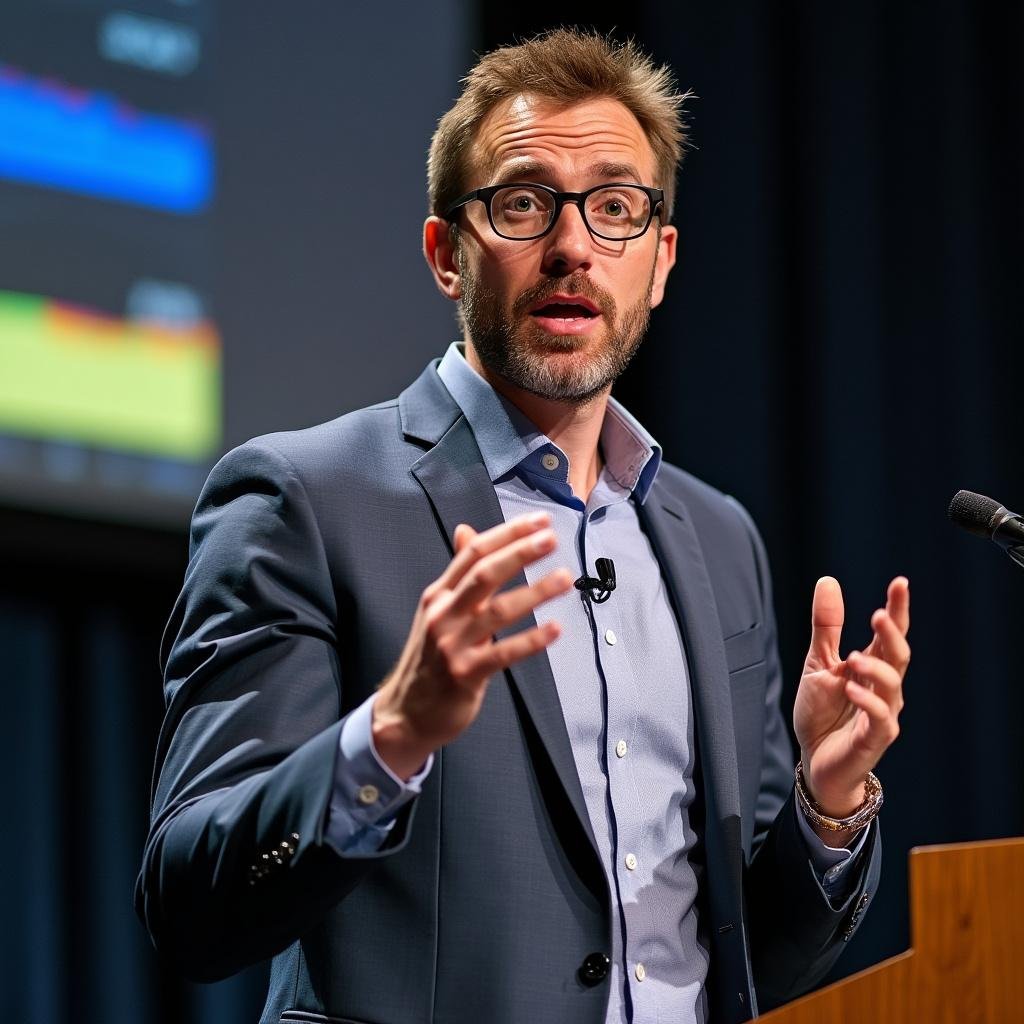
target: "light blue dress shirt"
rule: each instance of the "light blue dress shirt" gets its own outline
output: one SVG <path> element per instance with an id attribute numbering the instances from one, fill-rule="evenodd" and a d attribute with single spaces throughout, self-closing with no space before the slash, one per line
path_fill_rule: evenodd
<path id="1" fill-rule="evenodd" d="M 605 466 L 586 504 L 575 497 L 568 482 L 569 464 L 566 455 L 469 366 L 456 342 L 447 352 L 437 371 L 471 426 L 505 518 L 541 510 L 549 513 L 559 544 L 554 552 L 525 568 L 529 583 L 558 567 L 594 577 L 597 557 L 613 558 L 619 585 L 609 601 L 597 605 L 574 590 L 545 604 L 542 616 L 560 621 L 564 633 L 547 651 L 571 742 L 584 796 L 608 882 L 614 923 L 608 1022 L 703 1021 L 707 953 L 697 940 L 696 878 L 687 858 L 697 839 L 687 813 L 695 795 L 693 777 L 694 723 L 683 643 L 657 560 L 639 525 L 635 504 L 644 502 L 662 461 L 658 444 L 618 402 L 610 398 L 599 440 Z M 350 714 L 342 728 L 326 839 L 344 856 L 379 849 L 402 805 L 418 793 L 432 766 L 432 757 L 414 778 L 404 783 L 381 761 L 371 742 L 372 697 Z M 864 835 L 852 850 L 826 847 L 797 813 L 810 856 L 827 895 L 839 897 L 845 886 L 844 869 L 863 845 Z"/>

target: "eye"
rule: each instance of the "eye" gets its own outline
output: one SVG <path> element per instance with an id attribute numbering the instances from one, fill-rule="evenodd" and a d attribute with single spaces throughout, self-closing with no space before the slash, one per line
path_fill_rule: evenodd
<path id="1" fill-rule="evenodd" d="M 522 190 L 503 192 L 501 199 L 501 207 L 504 212 L 511 214 L 530 214 L 538 212 L 541 208 L 541 204 L 535 192 Z"/>
<path id="2" fill-rule="evenodd" d="M 613 220 L 634 218 L 638 212 L 637 208 L 640 204 L 640 198 L 624 190 L 618 191 L 599 193 L 597 211 L 601 217 Z"/>
<path id="3" fill-rule="evenodd" d="M 587 208 L 590 221 L 598 233 L 610 238 L 631 237 L 635 229 L 642 231 L 650 217 L 650 207 L 647 194 L 639 188 L 624 185 L 612 185 L 594 192 L 588 200 Z"/>

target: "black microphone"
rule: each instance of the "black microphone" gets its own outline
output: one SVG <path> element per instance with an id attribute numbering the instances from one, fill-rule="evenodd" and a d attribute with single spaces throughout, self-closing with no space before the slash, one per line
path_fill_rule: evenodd
<path id="1" fill-rule="evenodd" d="M 587 595 L 594 603 L 605 603 L 616 586 L 616 578 L 614 564 L 610 558 L 598 558 L 595 563 L 599 579 L 584 575 L 577 579 L 574 584 L 575 588 Z"/>
<path id="2" fill-rule="evenodd" d="M 987 496 L 960 489 L 953 498 L 948 511 L 951 521 L 974 535 L 990 539 L 1002 547 L 1016 564 L 1024 568 L 1024 519 Z"/>

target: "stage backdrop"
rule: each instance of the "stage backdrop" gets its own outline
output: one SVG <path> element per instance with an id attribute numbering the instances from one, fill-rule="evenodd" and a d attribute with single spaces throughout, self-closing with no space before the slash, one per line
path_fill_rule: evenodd
<path id="1" fill-rule="evenodd" d="M 1014 397 L 1021 376 L 1024 86 L 1016 72 L 1024 28 L 1021 10 L 943 0 L 929 7 L 876 2 L 852 7 L 643 1 L 595 23 L 634 36 L 700 95 L 691 105 L 694 148 L 683 168 L 676 221 L 681 231 L 680 261 L 644 348 L 616 392 L 664 444 L 667 457 L 746 502 L 765 533 L 773 568 L 790 702 L 808 637 L 809 597 L 816 577 L 835 574 L 844 583 L 849 621 L 846 647 L 861 646 L 888 579 L 905 572 L 911 578 L 913 657 L 902 734 L 879 774 L 886 787 L 883 888 L 840 965 L 840 974 L 906 948 L 906 851 L 913 845 L 1024 833 L 1022 698 L 1011 624 L 1024 608 L 1024 576 L 992 546 L 956 532 L 944 520 L 948 499 L 960 486 L 1024 509 Z M 179 233 L 191 290 L 142 289 L 129 308 L 195 341 L 196 312 L 216 330 L 218 449 L 251 433 L 296 426 L 387 397 L 454 336 L 418 256 L 425 152 L 436 119 L 479 50 L 551 25 L 549 5 L 432 5 L 398 14 L 367 5 L 137 5 L 141 16 L 181 21 L 198 32 L 150 52 L 137 41 L 149 37 L 103 21 L 106 62 L 189 61 L 189 38 L 217 56 L 200 88 L 174 100 L 133 93 L 136 108 L 203 123 L 214 168 L 209 205 L 195 213 L 155 213 Z M 145 828 L 149 770 L 161 711 L 155 649 L 184 565 L 181 476 L 146 498 L 145 487 L 74 489 L 74 438 L 26 436 L 6 450 L 46 471 L 0 514 L 0 643 L 5 656 L 0 768 L 8 814 L 0 875 L 0 1008 L 13 1020 L 253 1022 L 260 1012 L 264 968 L 209 988 L 184 984 L 157 960 L 129 906 Z M 0 33 L 0 63 L 34 73 L 18 97 L 31 105 L 50 101 L 39 78 L 62 76 L 63 85 L 87 86 L 88 62 L 70 57 L 58 68 L 62 28 L 87 9 L 99 19 L 102 4 L 52 6 L 52 48 Z M 20 339 L 53 341 L 37 328 L 82 326 L 1 295 Z M 0 292 L 61 297 L 44 291 L 57 266 L 0 281 Z M 89 222 L 130 230 L 116 199 L 78 198 L 90 206 Z M 98 459 L 116 479 L 153 480 L 134 461 Z M 595 24 L 594 5 L 562 5 L 559 21 Z M 131 320 L 124 287 L 103 308 Z M 165 255 L 146 280 L 174 283 Z M 21 210 L 28 193 L 0 192 L 7 208 Z"/>
<path id="2" fill-rule="evenodd" d="M 257 433 L 303 426 L 393 395 L 457 334 L 453 311 L 437 297 L 420 255 L 427 147 L 472 58 L 473 11 L 458 0 L 408 6 L 399 13 L 375 4 L 166 2 L 131 3 L 12 0 L 0 12 L 0 642 L 5 713 L 0 714 L 0 769 L 9 816 L 0 854 L 0 1014 L 17 1021 L 251 1022 L 259 1018 L 266 968 L 214 986 L 186 985 L 156 957 L 130 903 L 146 828 L 149 781 L 161 711 L 157 643 L 185 566 L 187 520 L 207 468 L 223 451 Z"/>

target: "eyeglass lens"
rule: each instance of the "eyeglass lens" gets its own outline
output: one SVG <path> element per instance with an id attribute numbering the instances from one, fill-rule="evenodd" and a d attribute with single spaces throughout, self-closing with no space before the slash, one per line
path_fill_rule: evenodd
<path id="1" fill-rule="evenodd" d="M 602 236 L 615 239 L 624 239 L 643 231 L 650 219 L 650 200 L 642 189 L 619 185 L 597 190 L 585 198 L 585 219 L 592 231 Z M 491 200 L 491 215 L 494 227 L 499 234 L 512 238 L 528 238 L 543 233 L 551 223 L 555 209 L 554 197 L 544 190 L 522 185 L 515 185 L 496 191 Z"/>

